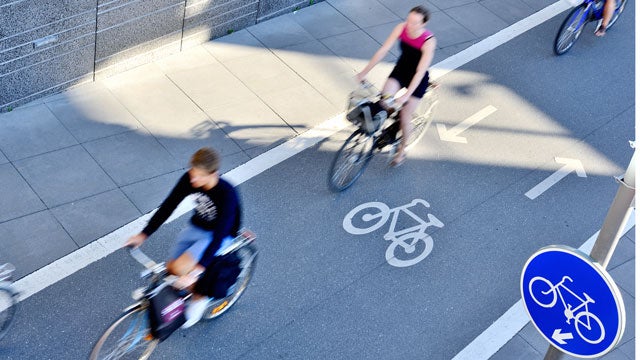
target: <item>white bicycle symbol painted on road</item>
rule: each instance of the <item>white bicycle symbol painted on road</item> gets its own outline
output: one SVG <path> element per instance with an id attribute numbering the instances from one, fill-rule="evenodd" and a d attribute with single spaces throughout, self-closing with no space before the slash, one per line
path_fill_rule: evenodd
<path id="1" fill-rule="evenodd" d="M 391 241 L 385 255 L 387 261 L 390 265 L 398 267 L 407 267 L 416 264 L 428 256 L 433 248 L 433 238 L 425 231 L 431 226 L 441 228 L 445 225 L 432 214 L 427 214 L 427 222 L 408 209 L 420 204 L 428 208 L 430 207 L 429 203 L 420 199 L 415 199 L 411 203 L 391 209 L 386 204 L 379 202 L 370 202 L 359 205 L 348 213 L 343 220 L 343 228 L 348 232 L 355 235 L 362 235 L 375 231 L 386 223 L 390 215 L 393 214 L 389 230 L 384 236 L 385 240 Z M 417 225 L 396 231 L 396 227 L 400 213 L 404 213 L 416 221 Z M 405 260 L 406 254 L 413 255 L 416 251 L 420 242 L 424 243 L 424 249 L 414 257 Z M 354 218 L 364 222 L 366 226 L 362 227 L 354 225 Z M 366 211 L 360 216 L 356 217 L 361 211 Z M 396 253 L 397 249 L 401 252 Z"/>
<path id="2" fill-rule="evenodd" d="M 564 315 L 569 325 L 573 318 L 575 328 L 579 336 L 585 341 L 592 344 L 598 344 L 605 338 L 605 329 L 600 319 L 595 315 L 589 311 L 588 304 L 596 302 L 588 294 L 583 292 L 584 299 L 579 296 L 565 285 L 565 281 L 574 282 L 569 276 L 564 276 L 560 282 L 554 285 L 548 280 L 540 276 L 535 276 L 529 283 L 529 292 L 533 300 L 539 305 L 546 308 L 552 308 L 556 303 L 559 296 L 564 308 Z M 574 308 L 566 302 L 562 294 L 561 289 L 570 294 L 575 298 L 580 301 L 580 305 Z M 535 287 L 542 287 L 539 292 L 536 296 L 533 289 L 536 282 L 539 284 Z M 583 307 L 584 311 L 577 311 Z"/>

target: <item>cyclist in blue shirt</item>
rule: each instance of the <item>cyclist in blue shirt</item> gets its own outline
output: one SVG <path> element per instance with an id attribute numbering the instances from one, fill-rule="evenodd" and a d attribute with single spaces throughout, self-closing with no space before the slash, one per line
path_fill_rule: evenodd
<path id="1" fill-rule="evenodd" d="M 218 169 L 220 161 L 219 156 L 213 149 L 205 147 L 198 150 L 192 157 L 190 161 L 191 168 L 181 178 L 142 231 L 128 239 L 124 246 L 131 247 L 138 247 L 166 221 L 184 198 L 194 193 L 196 205 L 189 224 L 178 236 L 171 258 L 167 263 L 167 268 L 170 273 L 180 276 L 175 286 L 188 289 L 194 293 L 185 313 L 187 320 L 183 327 L 190 327 L 201 319 L 210 299 L 206 296 L 193 291 L 193 286 L 209 265 L 213 263 L 218 252 L 232 242 L 240 227 L 241 209 L 237 193 L 232 185 L 219 177 Z"/>
<path id="2" fill-rule="evenodd" d="M 412 130 L 411 120 L 413 114 L 425 93 L 429 83 L 428 69 L 433 59 L 436 47 L 436 40 L 432 33 L 424 27 L 430 16 L 429 11 L 422 6 L 417 6 L 411 9 L 405 22 L 397 25 L 363 70 L 355 76 L 360 83 L 365 80 L 366 76 L 374 67 L 380 61 L 384 58 L 396 41 L 400 40 L 401 53 L 393 70 L 385 83 L 382 91 L 383 95 L 394 95 L 402 88 L 406 88 L 407 92 L 395 101 L 404 105 L 400 112 L 401 131 L 403 135 L 392 163 L 395 167 L 404 162 L 406 142 Z"/>

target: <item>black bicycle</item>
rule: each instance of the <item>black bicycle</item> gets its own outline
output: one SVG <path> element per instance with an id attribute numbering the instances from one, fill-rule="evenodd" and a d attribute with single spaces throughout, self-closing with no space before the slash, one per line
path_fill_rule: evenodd
<path id="1" fill-rule="evenodd" d="M 149 285 L 133 291 L 132 296 L 136 302 L 124 310 L 120 317 L 111 324 L 97 342 L 90 355 L 90 360 L 123 359 L 135 359 L 144 360 L 148 358 L 161 340 L 154 335 L 151 328 L 150 309 L 151 298 L 163 288 L 171 285 L 177 280 L 176 276 L 168 274 L 164 263 L 156 263 L 148 257 L 139 249 L 130 249 L 131 256 L 148 269 L 142 272 L 141 277 L 150 280 Z M 243 230 L 237 238 L 217 256 L 223 257 L 235 254 L 239 259 L 240 272 L 234 284 L 228 289 L 226 297 L 210 301 L 203 317 L 205 319 L 214 319 L 225 313 L 240 297 L 247 287 L 255 269 L 257 257 L 257 249 L 255 245 L 255 235 L 247 230 Z M 184 294 L 183 300 L 187 300 L 191 295 Z"/>
<path id="2" fill-rule="evenodd" d="M 347 116 L 348 120 L 358 127 L 346 140 L 335 156 L 330 167 L 328 183 L 331 190 L 338 192 L 342 191 L 353 185 L 362 174 L 375 152 L 381 152 L 388 148 L 389 157 L 390 161 L 394 157 L 401 139 L 399 115 L 401 108 L 394 107 L 392 99 L 384 99 L 371 84 L 365 82 L 350 94 Z M 430 82 L 428 90 L 417 109 L 412 118 L 413 130 L 407 142 L 407 150 L 416 144 L 424 135 L 433 119 L 433 113 L 437 100 L 436 89 L 438 85 Z"/>

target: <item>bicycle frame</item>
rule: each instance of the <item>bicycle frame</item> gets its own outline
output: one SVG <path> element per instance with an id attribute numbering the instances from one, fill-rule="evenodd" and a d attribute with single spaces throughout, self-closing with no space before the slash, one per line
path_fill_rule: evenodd
<path id="1" fill-rule="evenodd" d="M 589 313 L 588 304 L 596 302 L 587 295 L 589 294 L 583 293 L 586 299 L 583 299 L 574 292 L 564 285 L 564 281 L 574 282 L 569 276 L 564 276 L 560 282 L 554 286 L 548 291 L 542 293 L 546 295 L 553 291 L 557 293 L 563 305 L 564 309 L 564 314 L 567 319 L 566 321 L 569 325 L 571 319 L 576 319 L 576 321 L 587 327 L 587 329 L 591 329 L 590 319 L 587 315 L 587 323 L 582 322 L 577 320 L 574 315 L 580 308 L 584 307 L 584 312 Z M 582 303 L 578 307 L 572 308 L 571 304 L 567 304 L 560 290 L 562 288 Z"/>
<path id="2" fill-rule="evenodd" d="M 427 215 L 429 222 L 426 222 L 409 209 L 409 208 L 422 203 L 427 208 L 431 206 L 426 201 L 419 199 L 417 199 L 408 204 L 391 209 L 392 217 L 388 232 L 384 236 L 385 240 L 393 241 L 398 243 L 407 250 L 411 250 L 419 239 L 414 237 L 410 244 L 399 240 L 401 236 L 411 233 L 419 233 L 426 234 L 426 230 L 429 226 L 442 227 L 442 223 L 437 218 L 431 214 Z M 395 231 L 398 218 L 401 212 L 402 212 L 408 215 L 419 224 L 399 231 Z"/>

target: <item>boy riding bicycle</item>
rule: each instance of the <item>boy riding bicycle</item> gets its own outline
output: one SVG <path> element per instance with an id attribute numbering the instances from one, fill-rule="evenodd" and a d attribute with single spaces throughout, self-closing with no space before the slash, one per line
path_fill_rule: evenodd
<path id="1" fill-rule="evenodd" d="M 197 282 L 207 269 L 215 264 L 217 254 L 230 243 L 238 232 L 240 227 L 241 207 L 237 193 L 233 186 L 219 176 L 219 155 L 213 149 L 206 147 L 200 149 L 193 154 L 190 161 L 190 168 L 181 178 L 142 231 L 128 239 L 124 246 L 137 248 L 166 221 L 184 198 L 192 194 L 196 196 L 196 205 L 188 226 L 178 235 L 171 258 L 166 264 L 169 272 L 179 277 L 174 286 L 186 289 L 194 294 L 185 312 L 186 321 L 182 328 L 187 328 L 200 321 L 210 299 L 207 295 L 212 284 L 204 284 Z"/>

